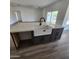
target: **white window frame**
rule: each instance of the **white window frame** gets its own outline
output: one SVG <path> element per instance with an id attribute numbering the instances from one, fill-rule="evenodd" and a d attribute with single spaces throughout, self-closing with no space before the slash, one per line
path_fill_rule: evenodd
<path id="1" fill-rule="evenodd" d="M 51 15 L 50 18 L 50 22 L 46 22 L 48 23 L 46 24 L 56 24 L 56 22 L 54 23 L 51 22 L 52 20 L 52 12 L 56 12 L 57 11 L 57 14 L 56 19 L 57 21 L 58 11 L 58 10 L 55 11 L 50 11 Z M 47 18 L 48 16 L 48 11 L 47 13 Z"/>

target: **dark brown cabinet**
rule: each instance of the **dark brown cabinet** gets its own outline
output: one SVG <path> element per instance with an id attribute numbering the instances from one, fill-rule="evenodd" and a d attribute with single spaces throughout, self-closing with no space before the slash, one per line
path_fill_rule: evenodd
<path id="1" fill-rule="evenodd" d="M 33 43 L 34 44 L 38 44 L 42 42 L 40 41 L 44 38 L 41 36 L 37 36 L 32 39 Z"/>
<path id="2" fill-rule="evenodd" d="M 43 43 L 41 44 L 46 43 L 58 40 L 58 38 L 59 40 L 61 36 L 64 28 L 54 28 L 53 30 L 52 28 L 52 33 L 48 35 L 38 36 L 34 36 L 34 32 L 32 30 L 31 33 L 31 37 L 33 37 L 29 40 L 33 41 L 31 43 L 35 44 L 39 44 Z M 19 33 L 11 33 L 12 38 L 16 48 L 18 48 L 21 41 L 20 39 L 21 39 L 19 35 Z"/>
<path id="3" fill-rule="evenodd" d="M 52 29 L 51 37 L 51 41 L 54 41 L 60 39 L 64 28 L 54 28 L 56 29 Z"/>
<path id="4" fill-rule="evenodd" d="M 34 44 L 38 44 L 43 43 L 41 44 L 46 43 L 50 41 L 50 35 L 45 35 L 43 36 L 37 36 L 32 39 Z"/>

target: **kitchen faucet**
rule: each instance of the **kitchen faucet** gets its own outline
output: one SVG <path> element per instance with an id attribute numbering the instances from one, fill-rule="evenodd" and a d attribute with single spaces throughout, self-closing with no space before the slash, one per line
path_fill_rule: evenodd
<path id="1" fill-rule="evenodd" d="M 40 27 L 42 24 L 42 20 L 45 22 L 46 21 L 44 17 L 41 17 L 40 20 L 40 25 L 39 23 Z"/>

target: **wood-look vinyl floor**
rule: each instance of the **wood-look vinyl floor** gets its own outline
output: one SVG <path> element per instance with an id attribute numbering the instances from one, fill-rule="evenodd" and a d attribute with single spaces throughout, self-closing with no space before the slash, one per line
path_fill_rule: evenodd
<path id="1" fill-rule="evenodd" d="M 63 33 L 60 40 L 57 40 L 57 41 L 44 44 L 41 44 L 28 47 L 17 50 L 11 50 L 10 53 L 11 51 L 10 55 L 11 54 L 10 58 L 13 59 L 69 59 L 69 33 L 67 32 L 63 32 Z"/>

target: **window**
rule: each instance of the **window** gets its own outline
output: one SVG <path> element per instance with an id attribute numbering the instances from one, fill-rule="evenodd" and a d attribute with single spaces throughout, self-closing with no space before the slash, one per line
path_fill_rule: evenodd
<path id="1" fill-rule="evenodd" d="M 47 22 L 46 20 L 47 24 L 55 24 L 56 22 L 57 17 L 58 13 L 58 11 L 51 11 L 53 12 L 48 12 L 47 15 Z"/>

